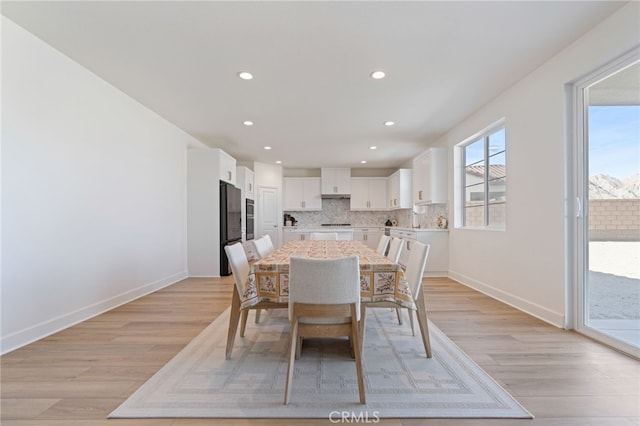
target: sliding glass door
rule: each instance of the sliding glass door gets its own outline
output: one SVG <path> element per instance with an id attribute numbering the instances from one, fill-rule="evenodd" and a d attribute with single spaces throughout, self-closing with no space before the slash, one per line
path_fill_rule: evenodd
<path id="1" fill-rule="evenodd" d="M 577 118 L 576 165 L 576 248 L 576 330 L 637 357 L 640 346 L 640 63 L 636 52 L 595 73 L 576 87 Z"/>

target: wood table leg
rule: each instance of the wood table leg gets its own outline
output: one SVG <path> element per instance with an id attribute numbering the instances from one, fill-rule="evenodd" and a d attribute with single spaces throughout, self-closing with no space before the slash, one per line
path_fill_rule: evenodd
<path id="1" fill-rule="evenodd" d="M 421 287 L 418 293 L 415 298 L 415 301 L 417 309 L 417 313 L 418 321 L 420 328 L 421 335 L 425 349 L 426 354 L 427 358 L 431 358 L 432 354 L 430 342 L 429 337 L 428 324 L 426 310 L 426 306 L 424 300 L 423 291 Z"/>
<path id="2" fill-rule="evenodd" d="M 236 286 L 234 285 L 231 308 L 227 341 L 226 352 L 226 359 L 230 359 L 233 347 L 234 342 L 237 332 L 238 325 L 240 317 L 240 297 Z"/>

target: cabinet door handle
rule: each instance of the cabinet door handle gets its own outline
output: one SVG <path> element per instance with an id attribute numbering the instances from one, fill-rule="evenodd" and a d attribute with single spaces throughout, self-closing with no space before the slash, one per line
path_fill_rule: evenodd
<path id="1" fill-rule="evenodd" d="M 231 181 L 232 179 L 232 172 L 230 171 L 228 171 L 228 180 Z"/>
<path id="2" fill-rule="evenodd" d="M 419 194 L 419 200 L 422 200 L 422 195 L 423 191 L 421 189 L 418 194 Z"/>
<path id="3" fill-rule="evenodd" d="M 334 186 L 334 193 L 337 193 L 338 191 L 338 187 L 336 186 Z"/>
<path id="4" fill-rule="evenodd" d="M 251 193 L 252 189 L 252 185 L 253 184 L 249 183 L 249 190 Z"/>

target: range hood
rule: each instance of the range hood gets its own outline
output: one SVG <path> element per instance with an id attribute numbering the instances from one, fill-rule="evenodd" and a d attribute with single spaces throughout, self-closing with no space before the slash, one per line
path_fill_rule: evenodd
<path id="1" fill-rule="evenodd" d="M 321 198 L 324 199 L 350 199 L 350 194 L 321 194 Z"/>

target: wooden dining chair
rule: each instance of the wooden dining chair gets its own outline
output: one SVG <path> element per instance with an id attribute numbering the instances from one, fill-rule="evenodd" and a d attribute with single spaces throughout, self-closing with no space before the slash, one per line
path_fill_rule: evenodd
<path id="1" fill-rule="evenodd" d="M 415 302 L 418 321 L 427 358 L 432 358 L 432 352 L 429 337 L 427 316 L 425 303 L 422 288 L 422 280 L 430 249 L 430 245 L 426 245 L 419 242 L 413 242 L 408 261 L 405 276 Z M 362 316 L 360 324 L 361 344 L 364 344 L 364 339 L 366 316 L 367 308 L 390 307 L 398 309 L 398 305 L 391 302 L 370 302 L 362 304 Z M 413 334 L 415 337 L 415 332 L 413 318 L 413 311 L 408 309 Z"/>
<path id="2" fill-rule="evenodd" d="M 314 232 L 310 233 L 310 240 L 337 240 L 337 233 L 333 232 L 334 233 L 326 232 Z"/>
<path id="3" fill-rule="evenodd" d="M 390 244 L 389 250 L 387 256 L 392 262 L 397 263 L 400 257 L 402 250 L 404 241 L 400 238 L 392 237 Z"/>
<path id="4" fill-rule="evenodd" d="M 385 256 L 388 248 L 391 237 L 386 235 L 382 235 L 380 238 L 378 245 L 376 249 L 377 253 L 383 256 Z"/>
<path id="5" fill-rule="evenodd" d="M 226 359 L 230 359 L 237 331 L 238 323 L 242 316 L 240 334 L 243 338 L 247 319 L 248 311 L 252 309 L 280 309 L 287 308 L 287 303 L 278 303 L 266 301 L 262 301 L 250 307 L 243 309 L 240 306 L 240 295 L 244 294 L 244 290 L 250 271 L 249 264 L 245 252 L 241 243 L 236 243 L 224 247 L 225 251 L 227 255 L 235 283 L 232 300 L 226 350 L 225 354 Z"/>
<path id="6" fill-rule="evenodd" d="M 358 321 L 360 317 L 360 282 L 359 261 L 357 255 L 335 259 L 318 259 L 294 257 L 290 258 L 289 283 L 289 316 L 291 323 L 289 358 L 284 404 L 288 404 L 291 393 L 295 359 L 300 357 L 303 338 L 310 337 L 330 337 L 349 336 L 355 360 L 360 402 L 366 403 L 361 353 L 362 346 L 360 343 Z"/>

